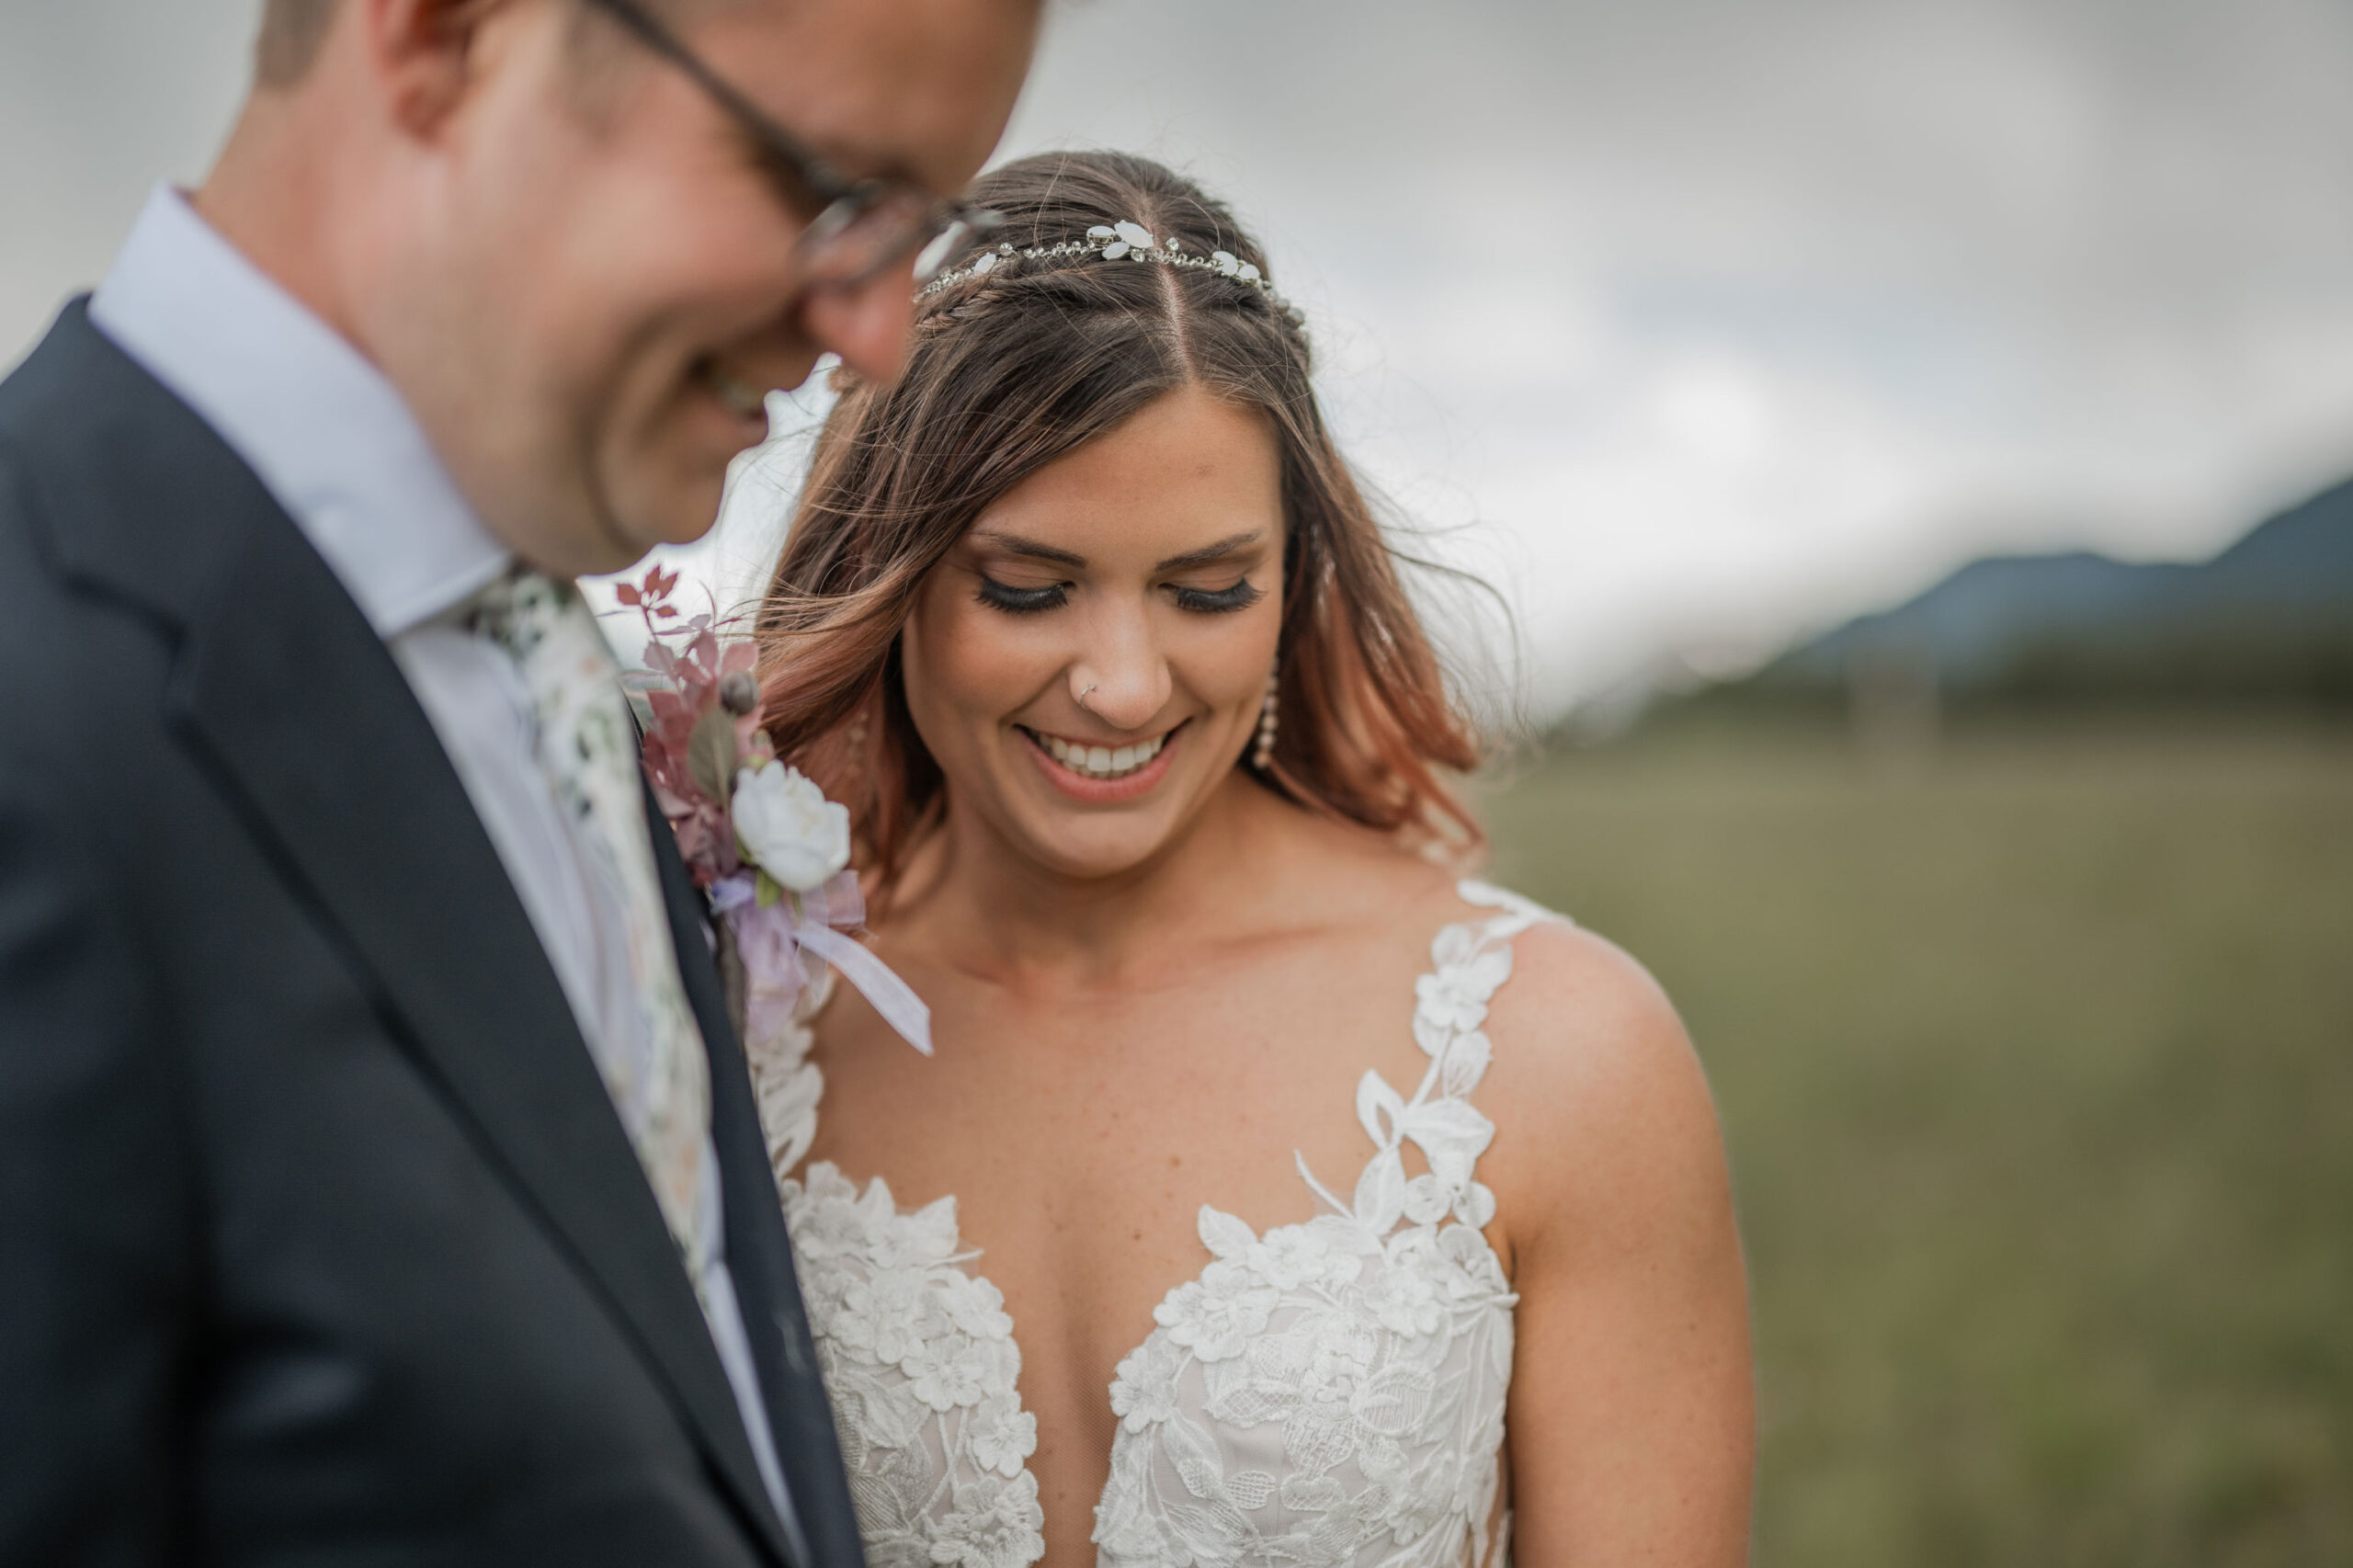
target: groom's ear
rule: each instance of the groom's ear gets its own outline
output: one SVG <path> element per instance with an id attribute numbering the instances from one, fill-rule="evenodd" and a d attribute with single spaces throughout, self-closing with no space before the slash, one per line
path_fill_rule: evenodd
<path id="1" fill-rule="evenodd" d="M 391 118 L 410 134 L 429 138 L 458 107 L 494 61 L 509 30 L 503 26 L 520 7 L 515 0 L 342 0 L 350 14 L 343 20 L 359 29 L 359 40 L 372 77 L 381 85 Z"/>

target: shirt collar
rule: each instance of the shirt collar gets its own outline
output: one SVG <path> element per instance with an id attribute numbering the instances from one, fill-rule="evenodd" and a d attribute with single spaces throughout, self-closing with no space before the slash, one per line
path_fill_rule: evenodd
<path id="1" fill-rule="evenodd" d="M 166 187 L 154 191 L 89 308 L 92 323 L 198 414 L 250 466 L 322 556 L 381 638 L 390 640 L 455 606 L 497 576 L 511 558 L 466 502 L 397 390 L 359 352 L 236 250 L 176 191 Z"/>

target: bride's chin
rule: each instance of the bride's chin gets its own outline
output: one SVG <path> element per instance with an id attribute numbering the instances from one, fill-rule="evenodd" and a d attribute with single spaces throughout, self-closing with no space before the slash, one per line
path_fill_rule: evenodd
<path id="1" fill-rule="evenodd" d="M 1165 835 L 1134 830 L 1108 833 L 1086 830 L 1102 825 L 1077 821 L 1042 824 L 1027 848 L 1029 856 L 1041 869 L 1075 881 L 1089 881 L 1121 876 L 1152 860 L 1165 846 Z"/>
<path id="2" fill-rule="evenodd" d="M 1174 835 L 1174 826 L 1154 812 L 1149 822 L 1137 820 L 1141 812 L 1112 819 L 1093 812 L 1050 803 L 1017 813 L 1018 835 L 1010 847 L 1046 874 L 1075 882 L 1095 882 L 1125 876 L 1154 861 L 1165 852 Z"/>

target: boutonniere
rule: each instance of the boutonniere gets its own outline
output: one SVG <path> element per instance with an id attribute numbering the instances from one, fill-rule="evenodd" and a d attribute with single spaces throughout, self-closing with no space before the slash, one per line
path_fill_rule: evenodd
<path id="1" fill-rule="evenodd" d="M 862 891 L 850 867 L 851 835 L 847 808 L 827 800 L 816 783 L 779 759 L 761 722 L 755 645 L 748 638 L 722 636 L 713 612 L 688 617 L 671 600 L 679 578 L 655 565 L 641 582 L 620 584 L 618 598 L 642 616 L 648 633 L 644 675 L 631 682 L 644 702 L 643 765 L 689 874 L 710 903 L 731 1015 L 748 1048 L 756 1051 L 783 1038 L 812 976 L 803 954 L 829 965 L 862 992 L 884 1019 L 920 1051 L 931 1054 L 928 1007 L 853 935 L 866 921 Z"/>

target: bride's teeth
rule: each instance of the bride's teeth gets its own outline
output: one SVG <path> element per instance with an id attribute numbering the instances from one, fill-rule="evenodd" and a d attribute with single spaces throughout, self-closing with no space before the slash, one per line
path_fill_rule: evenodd
<path id="1" fill-rule="evenodd" d="M 1137 744 L 1117 748 L 1074 744 L 1052 735 L 1031 732 L 1035 739 L 1059 764 L 1085 777 L 1106 778 L 1121 777 L 1154 760 L 1165 744 L 1165 734 Z"/>

